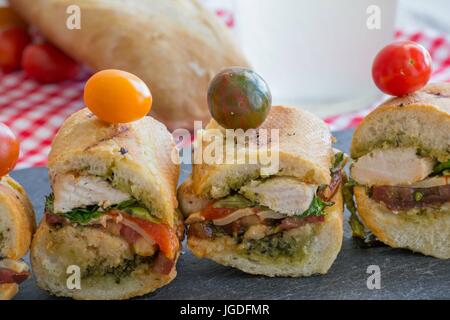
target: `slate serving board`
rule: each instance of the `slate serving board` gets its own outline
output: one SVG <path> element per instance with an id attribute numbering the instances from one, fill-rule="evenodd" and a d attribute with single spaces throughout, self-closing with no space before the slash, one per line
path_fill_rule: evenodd
<path id="1" fill-rule="evenodd" d="M 172 283 L 152 294 L 147 295 L 139 299 L 274 299 L 278 300 L 297 299 L 450 299 L 450 260 L 444 261 L 416 254 L 406 250 L 393 249 L 385 246 L 370 248 L 362 248 L 351 238 L 351 234 L 347 221 L 344 221 L 345 235 L 342 249 L 327 275 L 304 278 L 272 278 L 248 275 L 237 270 L 219 265 L 211 261 L 196 259 L 185 247 L 177 266 L 178 276 Z M 15 171 L 11 175 L 21 183 L 29 193 L 39 220 L 42 218 L 44 198 L 50 191 L 46 168 L 35 168 Z M 22 284 L 16 299 L 57 299 L 38 287 L 32 277 Z M 367 268 L 372 265 L 379 266 L 381 274 L 381 289 L 368 289 L 367 284 L 368 277 Z M 338 141 L 336 147 L 348 152 L 352 131 L 335 132 Z M 190 166 L 183 166 L 180 182 L 186 178 L 190 171 Z"/>

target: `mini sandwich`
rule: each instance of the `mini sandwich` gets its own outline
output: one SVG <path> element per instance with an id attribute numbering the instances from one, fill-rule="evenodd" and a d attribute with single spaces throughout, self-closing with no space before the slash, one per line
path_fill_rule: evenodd
<path id="1" fill-rule="evenodd" d="M 340 250 L 343 234 L 343 203 L 340 188 L 342 177 L 343 156 L 340 152 L 335 158 L 332 147 L 332 137 L 327 126 L 312 114 L 297 108 L 279 106 L 272 108 L 265 122 L 255 131 L 249 135 L 249 142 L 253 136 L 259 139 L 266 129 L 270 138 L 273 129 L 279 130 L 278 146 L 274 145 L 273 140 L 257 140 L 257 145 L 244 144 L 243 149 L 250 154 L 263 152 L 261 148 L 265 143 L 268 150 L 279 153 L 279 167 L 270 173 L 264 170 L 262 164 L 237 163 L 231 164 L 194 164 L 191 177 L 179 188 L 178 197 L 189 228 L 188 235 L 188 247 L 198 257 L 211 259 L 221 264 L 234 267 L 248 273 L 270 276 L 304 276 L 327 273 Z M 210 146 L 205 137 L 214 130 L 224 131 L 214 119 L 200 135 L 204 151 Z"/>
<path id="2" fill-rule="evenodd" d="M 19 284 L 29 277 L 29 273 L 28 266 L 23 262 L 19 260 L 25 255 L 29 248 L 35 227 L 35 218 L 32 206 L 23 188 L 14 180 L 8 176 L 0 178 L 0 300 L 6 300 L 10 299 L 18 292 Z"/>
<path id="3" fill-rule="evenodd" d="M 45 216 L 41 222 L 32 243 L 31 255 L 32 265 L 38 284 L 55 295 L 71 297 L 78 299 L 124 299 L 149 293 L 169 283 L 177 276 L 175 267 L 184 233 L 182 218 L 177 210 L 176 187 L 179 174 L 179 165 L 170 157 L 178 155 L 171 135 L 164 125 L 148 116 L 134 122 L 125 124 L 108 124 L 101 121 L 85 108 L 69 117 L 65 122 L 53 142 L 48 165 L 53 193 L 47 198 Z M 76 279 L 77 273 L 80 279 L 78 287 Z"/>
<path id="4" fill-rule="evenodd" d="M 428 86 L 423 90 L 404 97 L 391 99 L 369 114 L 355 131 L 351 147 L 351 155 L 354 161 L 351 167 L 351 176 L 356 184 L 354 191 L 358 212 L 363 224 L 380 240 L 391 247 L 408 249 L 428 255 L 444 259 L 450 259 L 450 84 L 437 84 Z"/>

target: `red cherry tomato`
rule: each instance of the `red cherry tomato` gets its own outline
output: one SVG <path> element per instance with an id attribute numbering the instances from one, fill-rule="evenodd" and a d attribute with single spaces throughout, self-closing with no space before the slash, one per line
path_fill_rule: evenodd
<path id="1" fill-rule="evenodd" d="M 16 70 L 20 68 L 22 56 L 25 48 L 31 41 L 30 37 L 25 29 L 18 27 L 14 27 L 16 28 L 7 29 L 0 32 L 0 68 L 4 71 L 8 72 Z"/>
<path id="2" fill-rule="evenodd" d="M 372 68 L 372 73 L 373 79 L 378 88 L 385 93 L 395 96 L 402 96 L 411 93 L 420 89 L 426 85 L 430 78 L 432 70 L 432 61 L 429 52 L 422 46 L 415 42 L 409 41 L 399 41 L 388 45 L 381 50 L 375 58 Z"/>
<path id="3" fill-rule="evenodd" d="M 34 44 L 27 47 L 24 52 L 22 62 L 22 66 L 26 73 L 33 79 L 43 83 L 53 83 L 72 79 L 77 76 L 80 70 L 79 64 L 60 50 L 49 43 L 45 43 L 41 44 Z"/>
<path id="4" fill-rule="evenodd" d="M 0 123 L 0 177 L 4 176 L 13 169 L 19 157 L 19 141 L 9 127 L 2 123 Z"/>

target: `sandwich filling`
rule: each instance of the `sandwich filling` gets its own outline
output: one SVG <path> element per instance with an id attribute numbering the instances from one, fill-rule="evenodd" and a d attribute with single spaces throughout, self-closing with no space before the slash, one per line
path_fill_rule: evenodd
<path id="1" fill-rule="evenodd" d="M 326 209 L 334 204 L 331 200 L 339 188 L 344 178 L 343 168 L 345 164 L 343 153 L 337 153 L 331 173 L 332 178 L 329 185 L 320 185 L 308 183 L 292 177 L 273 176 L 263 179 L 253 180 L 245 184 L 225 197 L 218 199 L 200 201 L 198 208 L 192 207 L 187 210 L 189 215 L 185 222 L 189 225 L 189 235 L 202 239 L 215 239 L 221 237 L 229 237 L 241 248 L 243 253 L 254 256 L 273 258 L 292 256 L 298 254 L 298 247 L 301 246 L 294 237 L 287 236 L 296 233 L 292 231 L 308 226 L 316 225 L 325 221 Z"/>
<path id="2" fill-rule="evenodd" d="M 374 200 L 382 204 L 394 213 L 399 214 L 424 213 L 429 207 L 435 210 L 447 207 L 450 202 L 450 160 L 442 163 L 430 157 L 422 156 L 420 152 L 414 148 L 398 148 L 394 149 L 377 149 L 358 159 L 351 167 L 351 176 L 356 183 L 367 187 L 369 196 Z"/>
<path id="3" fill-rule="evenodd" d="M 55 193 L 48 196 L 46 202 L 45 215 L 46 223 L 57 232 L 60 228 L 66 228 L 66 236 L 82 237 L 86 243 L 95 237 L 94 233 L 84 232 L 85 228 L 107 233 L 110 243 L 117 244 L 117 248 L 128 254 L 115 257 L 111 263 L 105 262 L 108 257 L 97 257 L 83 267 L 82 273 L 84 277 L 88 277 L 109 274 L 120 280 L 120 277 L 129 275 L 142 264 L 150 264 L 154 271 L 163 274 L 168 274 L 173 270 L 180 246 L 180 241 L 184 236 L 184 231 L 182 219 L 177 211 L 176 216 L 176 222 L 174 228 L 168 225 L 152 214 L 150 209 L 129 194 L 115 188 L 106 181 L 99 177 L 79 175 L 66 175 L 55 181 L 54 187 Z M 110 254 L 107 249 L 104 254 L 108 256 Z M 77 229 L 78 236 L 74 234 Z M 91 246 L 87 244 L 83 248 Z"/>
<path id="4" fill-rule="evenodd" d="M 30 275 L 28 267 L 25 263 L 9 259 L 0 259 L 0 284 L 19 284 L 26 280 Z"/>

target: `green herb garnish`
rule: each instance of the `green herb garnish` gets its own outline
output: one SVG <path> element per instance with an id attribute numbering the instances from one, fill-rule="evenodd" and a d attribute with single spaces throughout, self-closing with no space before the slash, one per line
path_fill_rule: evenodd
<path id="1" fill-rule="evenodd" d="M 321 216 L 325 215 L 324 209 L 327 207 L 335 205 L 334 204 L 334 202 L 326 202 L 322 200 L 319 197 L 315 196 L 314 197 L 308 209 L 305 211 L 301 213 L 297 213 L 296 216 L 300 218 L 304 218 L 312 216 Z"/>
<path id="2" fill-rule="evenodd" d="M 446 161 L 448 162 L 444 162 L 440 163 L 434 167 L 433 172 L 435 174 L 440 174 L 445 172 L 443 171 L 450 170 L 450 160 Z"/>

